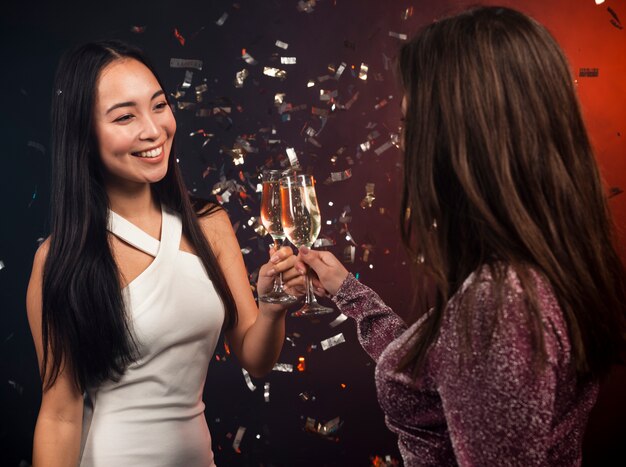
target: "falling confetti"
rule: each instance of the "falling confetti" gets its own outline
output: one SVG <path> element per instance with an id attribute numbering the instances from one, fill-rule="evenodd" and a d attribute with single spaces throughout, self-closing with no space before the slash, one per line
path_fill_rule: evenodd
<path id="1" fill-rule="evenodd" d="M 290 373 L 293 372 L 293 366 L 292 364 L 280 363 L 276 363 L 273 368 L 273 371 L 286 372 Z"/>
<path id="2" fill-rule="evenodd" d="M 325 352 L 328 349 L 338 345 L 345 342 L 345 339 L 343 333 L 339 333 L 338 335 L 331 337 L 320 342 L 322 348 Z"/>
<path id="3" fill-rule="evenodd" d="M 250 390 L 250 391 L 254 391 L 256 390 L 256 386 L 254 385 L 248 372 L 243 368 L 242 369 L 242 373 L 243 373 L 246 384 Z"/>
<path id="4" fill-rule="evenodd" d="M 187 59 L 175 58 L 170 58 L 170 68 L 192 68 L 202 70 L 203 64 L 202 60 Z"/>
<path id="5" fill-rule="evenodd" d="M 224 12 L 221 16 L 216 22 L 217 25 L 219 26 L 223 26 L 229 16 L 227 12 Z"/>

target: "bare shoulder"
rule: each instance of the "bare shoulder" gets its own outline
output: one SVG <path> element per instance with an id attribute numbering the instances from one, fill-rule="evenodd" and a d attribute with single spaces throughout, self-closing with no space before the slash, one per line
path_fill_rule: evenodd
<path id="1" fill-rule="evenodd" d="M 198 222 L 206 238 L 209 242 L 215 254 L 218 256 L 231 244 L 233 240 L 236 240 L 229 216 L 223 208 L 218 207 L 206 212 L 198 212 Z"/>
<path id="2" fill-rule="evenodd" d="M 38 266 L 43 268 L 44 265 L 47 258 L 50 246 L 51 237 L 49 235 L 39 246 L 35 253 L 34 259 L 34 263 L 33 267 Z"/>

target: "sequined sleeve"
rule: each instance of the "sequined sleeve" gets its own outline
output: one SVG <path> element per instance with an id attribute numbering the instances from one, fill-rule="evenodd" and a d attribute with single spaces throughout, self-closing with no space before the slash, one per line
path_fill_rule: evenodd
<path id="1" fill-rule="evenodd" d="M 441 400 L 456 459 L 459 465 L 502 465 L 503 459 L 514 465 L 549 465 L 549 447 L 553 446 L 558 427 L 552 426 L 558 402 L 555 397 L 560 379 L 571 373 L 570 350 L 563 316 L 547 282 L 540 283 L 537 291 L 547 358 L 543 368 L 535 364 L 532 355 L 537 343 L 533 340 L 528 319 L 529 312 L 516 275 L 512 272 L 507 279 L 509 283 L 502 308 L 497 310 L 493 280 L 480 280 L 472 291 L 474 298 L 470 306 L 451 303 L 444 317 L 439 338 L 432 351 L 431 367 Z M 470 337 L 471 356 L 463 360 L 458 359 L 467 343 L 466 336 Z M 469 326 L 460 328 L 460 310 L 470 313 Z M 499 324 L 490 330 L 490 320 L 496 316 Z"/>
<path id="2" fill-rule="evenodd" d="M 406 325 L 382 300 L 373 290 L 359 282 L 353 275 L 349 274 L 338 291 L 333 300 L 342 313 L 356 320 L 359 342 L 368 354 L 376 361 L 389 343 L 406 330 Z"/>

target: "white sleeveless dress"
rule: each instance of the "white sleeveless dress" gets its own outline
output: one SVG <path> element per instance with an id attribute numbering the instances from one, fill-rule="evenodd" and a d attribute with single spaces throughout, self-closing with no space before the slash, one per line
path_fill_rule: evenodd
<path id="1" fill-rule="evenodd" d="M 224 318 L 224 307 L 198 256 L 179 250 L 182 228 L 180 215 L 162 206 L 162 225 L 160 242 L 114 212 L 109 210 L 109 230 L 124 241 L 154 257 L 153 262 L 122 291 L 139 349 L 139 359 L 131 364 L 119 382 L 108 381 L 97 387 L 89 388 L 85 400 L 80 467 L 209 467 L 214 465 L 210 434 L 205 420 L 202 396 L 207 370 L 219 337 Z"/>

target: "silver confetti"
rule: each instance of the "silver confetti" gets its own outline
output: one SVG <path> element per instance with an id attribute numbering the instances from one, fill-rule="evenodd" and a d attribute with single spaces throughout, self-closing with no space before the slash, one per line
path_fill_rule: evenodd
<path id="1" fill-rule="evenodd" d="M 245 427 L 240 426 L 238 429 L 233 442 L 233 448 L 235 451 L 239 451 L 239 447 L 240 445 L 246 429 Z"/>
<path id="2" fill-rule="evenodd" d="M 281 57 L 281 64 L 293 65 L 296 64 L 297 59 L 295 58 L 297 57 Z"/>
<path id="3" fill-rule="evenodd" d="M 344 71 L 347 65 L 345 62 L 342 62 L 337 69 L 337 70 L 334 76 L 335 79 L 338 80 Z"/>
<path id="4" fill-rule="evenodd" d="M 240 88 L 243 87 L 245 79 L 248 77 L 249 73 L 250 72 L 246 69 L 242 69 L 236 73 L 234 84 L 236 88 Z"/>
<path id="5" fill-rule="evenodd" d="M 299 161 L 296 152 L 294 148 L 286 148 L 286 152 L 290 163 L 292 168 L 297 169 L 301 168 L 300 167 Z"/>
<path id="6" fill-rule="evenodd" d="M 193 72 L 189 70 L 186 70 L 185 73 L 185 77 L 183 82 L 181 86 L 183 89 L 187 89 L 190 88 L 192 81 L 193 76 Z"/>
<path id="7" fill-rule="evenodd" d="M 202 71 L 203 63 L 201 60 L 187 59 L 175 58 L 170 58 L 170 68 L 194 68 Z"/>
<path id="8" fill-rule="evenodd" d="M 407 40 L 407 35 L 402 33 L 398 33 L 391 31 L 389 31 L 389 36 L 392 37 L 402 40 Z"/>
<path id="9" fill-rule="evenodd" d="M 264 75 L 272 77 L 281 79 L 285 79 L 287 75 L 287 71 L 272 67 L 264 67 L 263 72 Z"/>
<path id="10" fill-rule="evenodd" d="M 338 335 L 331 337 L 320 342 L 321 346 L 324 351 L 335 346 L 345 342 L 345 339 L 343 333 L 339 333 Z"/>
<path id="11" fill-rule="evenodd" d="M 265 402 L 269 402 L 270 400 L 270 383 L 268 382 L 267 381 L 264 385 L 264 398 Z"/>
<path id="12" fill-rule="evenodd" d="M 253 383 L 249 374 L 243 367 L 242 370 L 244 377 L 246 383 L 251 392 L 256 390 L 256 387 Z"/>
<path id="13" fill-rule="evenodd" d="M 390 140 L 385 143 L 374 150 L 375 154 L 379 156 L 384 152 L 394 146 L 394 144 L 392 140 Z"/>
<path id="14" fill-rule="evenodd" d="M 224 12 L 220 18 L 216 21 L 216 23 L 218 26 L 222 26 L 224 24 L 228 17 L 228 13 L 226 12 Z"/>
<path id="15" fill-rule="evenodd" d="M 337 318 L 330 323 L 329 322 L 329 326 L 333 328 L 337 326 L 342 323 L 348 319 L 348 316 L 347 316 L 342 313 L 341 313 L 336 317 Z"/>
<path id="16" fill-rule="evenodd" d="M 243 49 L 242 52 L 242 59 L 247 63 L 251 65 L 256 65 L 258 62 L 245 50 L 247 49 Z"/>
<path id="17" fill-rule="evenodd" d="M 289 45 L 286 43 L 279 40 L 278 39 L 275 43 L 276 46 L 285 50 L 287 49 Z"/>
<path id="18" fill-rule="evenodd" d="M 286 372 L 290 373 L 293 372 L 293 366 L 292 364 L 282 363 L 276 363 L 273 368 L 273 371 Z"/>

